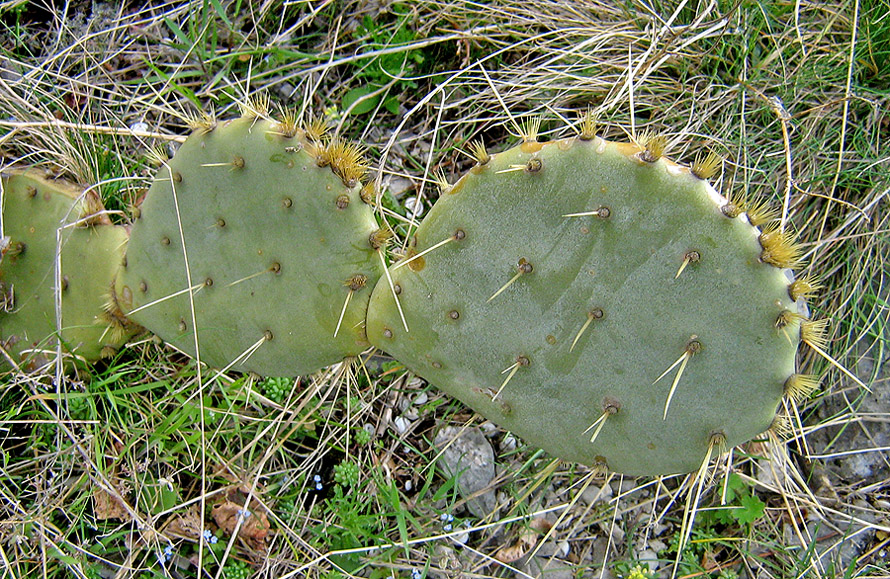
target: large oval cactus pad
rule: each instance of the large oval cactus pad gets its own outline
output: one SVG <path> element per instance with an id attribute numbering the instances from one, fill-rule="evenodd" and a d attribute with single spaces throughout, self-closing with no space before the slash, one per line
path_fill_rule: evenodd
<path id="1" fill-rule="evenodd" d="M 371 289 L 383 268 L 367 237 L 377 228 L 372 209 L 360 200 L 359 183 L 347 183 L 312 152 L 323 146 L 309 142 L 302 131 L 289 131 L 279 123 L 243 117 L 194 133 L 159 172 L 141 207 L 141 216 L 133 225 L 125 266 L 116 286 L 121 303 L 130 316 L 168 342 L 196 357 L 199 343 L 201 360 L 211 366 L 256 372 L 264 375 L 289 376 L 311 372 L 367 348 L 363 322 Z"/>
<path id="2" fill-rule="evenodd" d="M 418 229 L 409 255 L 443 243 L 422 257 L 390 269 L 409 332 L 402 325 L 389 285 L 380 283 L 372 296 L 367 327 L 370 340 L 426 379 L 529 442 L 563 458 L 634 475 L 656 475 L 696 470 L 717 440 L 731 446 L 747 441 L 771 426 L 787 379 L 793 374 L 799 336 L 776 328 L 783 311 L 793 324 L 798 308 L 789 295 L 786 272 L 763 261 L 759 232 L 743 218 L 729 218 L 720 209 L 723 200 L 706 181 L 662 157 L 650 161 L 639 146 L 573 138 L 543 144 L 532 141 L 490 157 L 444 192 Z"/>
<path id="3" fill-rule="evenodd" d="M 21 369 L 30 370 L 54 359 L 60 337 L 63 353 L 73 355 L 72 360 L 94 361 L 122 345 L 133 329 L 109 307 L 113 278 L 119 266 L 127 238 L 124 228 L 110 224 L 95 190 L 82 195 L 83 189 L 67 182 L 47 178 L 37 171 L 9 171 L 2 176 L 3 200 L 3 234 L 9 238 L 9 245 L 0 264 L 0 295 L 3 305 L 0 315 L 0 342 L 6 352 Z M 61 318 L 57 320 L 57 294 Z M 6 365 L 7 360 L 2 358 L 0 366 Z"/>

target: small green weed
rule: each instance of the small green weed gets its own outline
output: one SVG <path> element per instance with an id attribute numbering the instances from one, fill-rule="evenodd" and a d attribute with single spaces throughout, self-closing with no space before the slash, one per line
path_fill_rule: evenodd
<path id="1" fill-rule="evenodd" d="M 419 68 L 426 60 L 422 50 L 388 51 L 390 49 L 407 46 L 416 39 L 416 33 L 409 26 L 414 20 L 411 9 L 405 5 L 396 3 L 389 8 L 390 14 L 395 22 L 380 22 L 368 16 L 364 17 L 356 33 L 358 37 L 366 39 L 360 50 L 367 53 L 384 52 L 370 58 L 359 60 L 359 69 L 355 77 L 359 85 L 343 94 L 341 105 L 342 109 L 356 115 L 362 115 L 372 112 L 382 103 L 382 107 L 394 115 L 398 113 L 400 103 L 397 95 L 417 88 L 417 83 L 410 78 L 417 73 Z M 393 90 L 381 90 L 399 77 L 410 77 L 398 79 Z"/>
<path id="2" fill-rule="evenodd" d="M 263 380 L 260 384 L 260 389 L 265 396 L 279 404 L 283 403 L 292 390 L 294 380 L 290 378 L 274 377 L 270 377 Z"/>
<path id="3" fill-rule="evenodd" d="M 357 485 L 359 478 L 359 468 L 358 464 L 352 461 L 345 460 L 334 466 L 334 481 L 338 484 L 344 487 L 351 487 Z"/>

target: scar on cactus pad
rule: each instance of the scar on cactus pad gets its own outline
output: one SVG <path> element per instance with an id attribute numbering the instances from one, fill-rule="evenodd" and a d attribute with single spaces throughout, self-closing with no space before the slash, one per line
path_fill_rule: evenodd
<path id="1" fill-rule="evenodd" d="M 278 122 L 259 118 L 265 111 L 252 107 L 239 119 L 218 122 L 208 115 L 194 118 L 194 131 L 172 159 L 161 166 L 134 223 L 122 273 L 116 283 L 117 292 L 127 314 L 167 342 L 210 365 L 274 376 L 292 376 L 311 372 L 367 349 L 364 324 L 370 292 L 384 268 L 369 240 L 378 229 L 371 207 L 361 200 L 359 179 L 366 169 L 360 148 L 329 137 L 314 123 L 302 130 L 293 115 L 286 115 Z"/>
<path id="2" fill-rule="evenodd" d="M 135 326 L 123 317 L 112 298 L 112 283 L 120 262 L 127 236 L 123 227 L 111 225 L 97 191 L 83 189 L 65 181 L 49 179 L 37 170 L 8 170 L 2 174 L 2 221 L 4 238 L 8 240 L 0 265 L 0 345 L 3 349 L 0 367 L 9 366 L 11 362 L 24 371 L 36 370 L 55 360 L 59 345 L 67 364 L 95 361 L 114 352 L 134 332 Z"/>
<path id="3" fill-rule="evenodd" d="M 795 357 L 801 340 L 819 342 L 803 301 L 817 286 L 812 278 L 793 279 L 790 268 L 800 266 L 800 251 L 790 232 L 778 228 L 766 206 L 723 197 L 706 181 L 719 170 L 720 158 L 709 154 L 687 169 L 664 157 L 666 140 L 648 135 L 635 143 L 609 142 L 595 136 L 591 122 L 584 122 L 580 136 L 543 143 L 531 136 L 518 146 L 494 155 L 474 144 L 477 165 L 443 193 L 418 228 L 408 255 L 423 255 L 423 267 L 391 266 L 390 273 L 399 296 L 379 285 L 372 295 L 367 326 L 369 340 L 429 381 L 532 444 L 562 458 L 633 475 L 655 475 L 697 471 L 711 456 L 716 438 L 731 448 L 771 428 L 784 397 L 796 400 L 817 388 L 817 378 L 796 373 Z M 776 321 L 790 313 L 792 320 L 781 330 Z M 411 332 L 400 322 L 399 305 Z"/>

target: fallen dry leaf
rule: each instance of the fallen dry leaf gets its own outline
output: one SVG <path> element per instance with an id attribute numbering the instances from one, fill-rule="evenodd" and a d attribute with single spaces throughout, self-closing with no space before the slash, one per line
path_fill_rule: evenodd
<path id="1" fill-rule="evenodd" d="M 185 513 L 178 515 L 169 522 L 165 529 L 166 533 L 175 536 L 196 540 L 200 539 L 203 530 L 203 526 L 201 518 L 198 513 L 198 507 L 195 506 Z"/>
<path id="2" fill-rule="evenodd" d="M 519 538 L 511 545 L 503 547 L 496 552 L 494 556 L 499 561 L 505 563 L 511 563 L 516 561 L 525 555 L 537 542 L 538 533 L 534 530 L 529 528 L 524 528 L 520 534 Z"/>
<path id="3" fill-rule="evenodd" d="M 263 551 L 266 547 L 265 540 L 270 527 L 267 517 L 264 513 L 246 508 L 239 504 L 228 500 L 214 505 L 211 513 L 216 523 L 227 534 L 231 536 L 238 527 L 238 537 L 245 541 L 251 549 Z M 238 526 L 240 519 L 240 528 Z"/>
<path id="4" fill-rule="evenodd" d="M 529 528 L 530 528 L 543 534 L 545 534 L 551 530 L 553 523 L 544 517 L 536 517 L 529 522 Z"/>
<path id="5" fill-rule="evenodd" d="M 124 503 L 121 499 L 96 485 L 93 490 L 94 509 L 94 513 L 97 520 L 119 519 L 123 521 L 130 521 L 131 517 Z"/>

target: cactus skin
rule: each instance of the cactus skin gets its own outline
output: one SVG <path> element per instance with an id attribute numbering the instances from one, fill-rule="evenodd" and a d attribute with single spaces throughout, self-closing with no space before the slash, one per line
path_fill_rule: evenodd
<path id="1" fill-rule="evenodd" d="M 462 238 L 446 244 L 401 268 L 396 263 L 390 270 L 410 331 L 403 329 L 391 290 L 381 282 L 372 294 L 367 327 L 369 340 L 423 377 L 498 424 L 560 458 L 634 475 L 657 475 L 695 471 L 710 456 L 714 441 L 734 447 L 767 430 L 775 417 L 786 380 L 794 373 L 799 332 L 776 329 L 782 311 L 799 312 L 789 293 L 787 271 L 762 261 L 758 232 L 744 217 L 730 218 L 719 209 L 726 201 L 701 177 L 636 145 L 613 143 L 587 136 L 542 144 L 530 141 L 484 160 L 443 193 L 417 230 L 412 255 L 462 231 Z M 665 405 L 679 367 L 683 370 L 666 415 Z M 565 217 L 578 212 L 598 212 L 591 216 Z"/>
<path id="2" fill-rule="evenodd" d="M 361 201 L 355 172 L 349 174 L 353 182 L 335 174 L 338 161 L 323 144 L 311 141 L 293 125 L 246 117 L 208 125 L 190 136 L 169 163 L 161 167 L 133 225 L 124 268 L 115 287 L 124 312 L 164 340 L 192 356 L 197 356 L 184 255 L 188 255 L 201 361 L 215 367 L 255 372 L 266 376 L 291 376 L 308 373 L 368 348 L 364 332 L 365 313 L 371 290 L 383 267 L 367 239 L 377 227 L 371 208 Z M 336 338 L 334 334 L 349 293 L 351 297 Z M 357 275 L 361 283 L 350 286 Z"/>
<path id="3" fill-rule="evenodd" d="M 127 238 L 124 228 L 111 225 L 95 192 L 81 196 L 81 189 L 63 181 L 46 179 L 39 171 L 10 171 L 2 175 L 4 235 L 10 238 L 9 246 L 0 264 L 0 285 L 4 306 L 0 314 L 0 343 L 18 367 L 28 372 L 44 365 L 56 356 L 57 337 L 61 336 L 63 352 L 74 355 L 75 360 L 92 362 L 120 347 L 134 330 L 114 311 L 108 312 L 108 298 Z M 61 280 L 61 331 L 57 333 L 55 297 Z M 58 279 L 55 265 L 57 247 L 61 247 L 61 269 Z M 4 356 L 0 361 L 0 367 L 9 366 L 8 360 Z"/>

